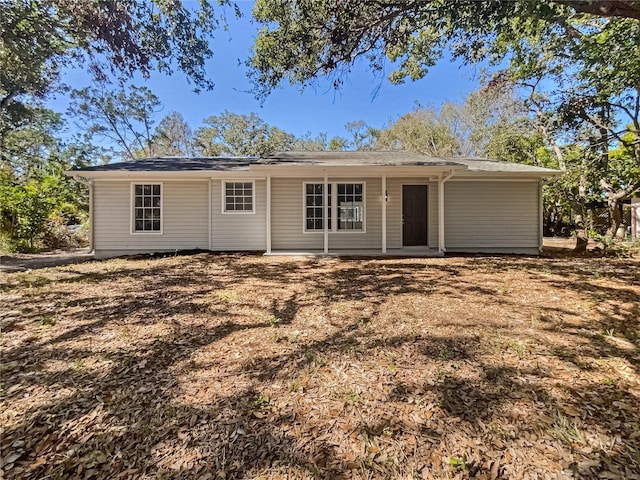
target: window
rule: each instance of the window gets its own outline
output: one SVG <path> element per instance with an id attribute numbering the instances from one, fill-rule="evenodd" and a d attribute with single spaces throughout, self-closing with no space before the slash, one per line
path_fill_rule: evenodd
<path id="1" fill-rule="evenodd" d="M 305 186 L 305 229 L 308 231 L 323 231 L 324 227 L 323 221 L 324 217 L 324 197 L 323 193 L 324 185 L 323 183 L 317 184 L 307 183 Z M 332 217 L 331 213 L 331 184 L 328 184 L 328 228 L 332 229 L 331 221 Z"/>
<path id="2" fill-rule="evenodd" d="M 337 225 L 338 230 L 363 230 L 364 224 L 364 206 L 363 183 L 356 183 L 352 184 L 337 184 L 337 216 L 338 220 Z"/>
<path id="3" fill-rule="evenodd" d="M 162 229 L 162 214 L 161 210 L 162 206 L 162 184 L 134 184 L 133 189 L 133 232 L 138 233 L 152 232 L 161 233 Z"/>
<path id="4" fill-rule="evenodd" d="M 354 231 L 365 232 L 365 183 L 328 183 L 327 187 L 328 227 L 328 231 Z M 324 208 L 323 183 L 304 183 L 305 218 L 304 231 L 309 232 L 320 232 L 324 230 Z M 337 219 L 336 224 L 331 223 L 333 218 Z"/>
<path id="5" fill-rule="evenodd" d="M 223 213 L 254 213 L 254 186 L 253 182 L 224 182 L 223 201 Z"/>

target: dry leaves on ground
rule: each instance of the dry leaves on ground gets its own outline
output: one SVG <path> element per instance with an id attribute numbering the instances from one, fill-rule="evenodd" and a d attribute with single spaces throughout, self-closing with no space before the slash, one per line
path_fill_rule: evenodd
<path id="1" fill-rule="evenodd" d="M 0 275 L 1 377 L 0 411 L 2 472 L 5 478 L 521 478 L 640 478 L 640 260 L 591 258 L 464 257 L 439 259 L 321 259 L 202 254 L 158 259 L 122 259 Z"/>

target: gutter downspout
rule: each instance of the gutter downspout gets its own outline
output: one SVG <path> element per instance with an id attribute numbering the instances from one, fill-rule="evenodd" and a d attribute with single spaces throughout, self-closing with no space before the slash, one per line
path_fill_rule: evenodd
<path id="1" fill-rule="evenodd" d="M 444 183 L 454 176 L 454 170 L 451 170 L 447 176 L 443 177 L 441 173 L 438 178 L 438 251 L 444 254 L 446 251 L 445 243 L 444 218 L 445 213 L 444 204 Z"/>
<path id="2" fill-rule="evenodd" d="M 381 214 L 382 220 L 382 240 L 381 238 L 382 246 L 382 252 L 383 254 L 387 253 L 387 178 L 386 174 L 384 174 L 381 181 L 382 185 L 382 210 Z"/>

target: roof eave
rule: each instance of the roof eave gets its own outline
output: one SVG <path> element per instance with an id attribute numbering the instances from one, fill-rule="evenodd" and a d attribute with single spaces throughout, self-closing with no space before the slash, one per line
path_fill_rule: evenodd
<path id="1" fill-rule="evenodd" d="M 251 171 L 248 169 L 210 170 L 188 170 L 182 171 L 174 170 L 160 171 L 162 170 L 144 171 L 116 170 L 90 170 L 86 171 L 80 170 L 70 170 L 63 172 L 67 175 L 74 178 L 81 177 L 95 179 L 116 179 L 147 178 L 170 177 L 178 179 L 206 179 L 218 176 L 224 177 L 235 176 L 248 176 L 252 175 Z"/>
<path id="2" fill-rule="evenodd" d="M 531 177 L 548 177 L 559 176 L 564 172 L 554 170 L 542 169 L 538 171 L 492 171 L 486 170 L 482 171 L 469 169 L 471 170 L 464 171 L 461 175 L 473 177 L 484 176 L 508 176 Z"/>

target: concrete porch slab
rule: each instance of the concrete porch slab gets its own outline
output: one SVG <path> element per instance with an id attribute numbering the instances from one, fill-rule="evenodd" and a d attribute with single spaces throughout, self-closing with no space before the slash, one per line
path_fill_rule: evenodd
<path id="1" fill-rule="evenodd" d="M 444 253 L 440 251 L 431 249 L 426 249 L 423 247 L 407 247 L 400 249 L 388 249 L 386 253 L 382 253 L 380 249 L 363 249 L 351 250 L 347 249 L 335 250 L 330 250 L 327 254 L 320 250 L 273 250 L 269 253 L 263 254 L 266 256 L 307 256 L 330 257 L 444 257 Z"/>

